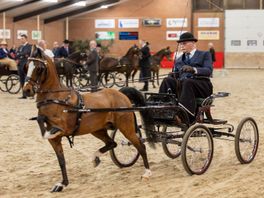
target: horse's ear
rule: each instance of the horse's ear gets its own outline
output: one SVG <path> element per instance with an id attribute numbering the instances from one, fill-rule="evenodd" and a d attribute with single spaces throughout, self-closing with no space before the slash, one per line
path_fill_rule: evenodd
<path id="1" fill-rule="evenodd" d="M 165 49 L 169 50 L 170 48 L 170 46 L 166 46 L 168 47 Z"/>

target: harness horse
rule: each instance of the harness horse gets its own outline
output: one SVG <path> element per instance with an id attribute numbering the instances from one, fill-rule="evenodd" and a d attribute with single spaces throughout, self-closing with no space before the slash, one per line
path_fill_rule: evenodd
<path id="1" fill-rule="evenodd" d="M 61 84 L 58 77 L 54 63 L 40 49 L 33 45 L 31 54 L 28 60 L 28 65 L 27 80 L 23 89 L 24 93 L 28 96 L 33 96 L 36 92 L 37 96 L 36 98 L 38 113 L 37 120 L 43 137 L 48 139 L 56 154 L 62 173 L 62 181 L 54 185 L 51 191 L 54 192 L 62 191 L 69 183 L 66 169 L 66 165 L 61 141 L 64 136 L 68 137 L 71 144 L 73 144 L 73 137 L 78 135 L 91 134 L 105 143 L 105 145 L 95 152 L 93 161 L 94 166 L 98 166 L 100 162 L 100 156 L 106 152 L 116 147 L 117 144 L 107 135 L 107 129 L 114 128 L 120 130 L 125 137 L 133 144 L 143 159 L 145 171 L 141 178 L 149 178 L 151 174 L 144 144 L 142 143 L 137 135 L 136 122 L 134 112 L 121 111 L 113 112 L 106 111 L 104 112 L 93 112 L 84 114 L 80 112 L 65 113 L 68 110 L 73 109 L 80 110 L 84 108 L 117 108 L 126 107 L 128 108 L 132 106 L 130 100 L 122 93 L 113 89 L 104 89 L 98 92 L 81 94 L 76 91 Z"/>

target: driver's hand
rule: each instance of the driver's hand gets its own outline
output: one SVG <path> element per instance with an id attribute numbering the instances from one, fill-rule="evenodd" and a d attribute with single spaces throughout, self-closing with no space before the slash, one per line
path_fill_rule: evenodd
<path id="1" fill-rule="evenodd" d="M 191 66 L 187 65 L 183 65 L 181 69 L 183 72 L 191 73 L 194 74 L 195 73 L 195 69 Z"/>

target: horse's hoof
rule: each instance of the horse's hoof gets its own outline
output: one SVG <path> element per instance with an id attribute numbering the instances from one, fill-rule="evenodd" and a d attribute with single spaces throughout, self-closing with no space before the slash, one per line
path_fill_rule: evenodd
<path id="1" fill-rule="evenodd" d="M 52 188 L 50 192 L 61 192 L 65 186 L 66 185 L 60 184 L 62 183 L 58 183 L 56 184 L 52 187 Z"/>
<path id="2" fill-rule="evenodd" d="M 93 162 L 94 163 L 94 167 L 97 167 L 100 163 L 101 162 L 100 158 L 96 156 Z"/>
<path id="3" fill-rule="evenodd" d="M 146 168 L 145 172 L 141 177 L 142 180 L 144 181 L 148 181 L 149 179 L 152 175 L 152 174 L 151 170 L 147 169 Z"/>

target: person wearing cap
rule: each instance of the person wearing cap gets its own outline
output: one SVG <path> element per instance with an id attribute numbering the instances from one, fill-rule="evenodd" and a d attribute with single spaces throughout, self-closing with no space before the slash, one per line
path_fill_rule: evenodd
<path id="1" fill-rule="evenodd" d="M 198 40 L 194 37 L 192 33 L 186 32 L 181 35 L 178 41 L 180 48 L 183 53 L 175 62 L 172 73 L 162 81 L 159 91 L 161 93 L 166 93 L 171 92 L 177 95 L 178 101 L 180 106 L 184 108 L 189 115 L 190 120 L 192 123 L 195 119 L 195 115 L 197 108 L 196 102 L 195 98 L 205 98 L 211 95 L 213 91 L 213 87 L 210 78 L 212 74 L 213 69 L 211 55 L 208 51 L 203 51 L 196 49 L 196 43 Z"/>
<path id="2" fill-rule="evenodd" d="M 7 42 L 5 41 L 1 41 L 0 46 L 0 62 L 7 65 L 8 66 L 10 70 L 17 70 L 17 65 L 15 61 L 9 57 L 9 52 L 7 48 Z"/>
<path id="3" fill-rule="evenodd" d="M 98 62 L 99 64 L 99 56 L 97 50 L 97 44 L 95 40 L 91 40 L 89 44 L 90 48 L 90 52 L 87 57 L 87 63 L 86 61 L 87 67 L 87 68 L 90 74 L 91 84 L 91 91 L 93 92 L 97 91 L 98 81 L 97 72 L 98 74 L 99 67 Z"/>
<path id="4" fill-rule="evenodd" d="M 67 58 L 69 56 L 70 52 L 69 47 L 69 42 L 70 44 L 69 39 L 68 41 L 67 39 L 63 41 L 63 45 L 60 47 L 56 56 L 58 58 Z"/>
<path id="5" fill-rule="evenodd" d="M 24 68 L 27 63 L 28 57 L 30 56 L 31 52 L 32 45 L 29 44 L 27 38 L 28 38 L 27 35 L 23 34 L 20 36 L 21 45 L 18 47 L 16 59 L 17 59 L 18 63 L 17 68 L 18 66 L 18 75 L 19 73 L 21 87 L 23 87 L 25 82 L 26 74 Z M 22 92 L 23 96 L 18 99 L 26 99 L 26 97 L 24 93 Z"/>

